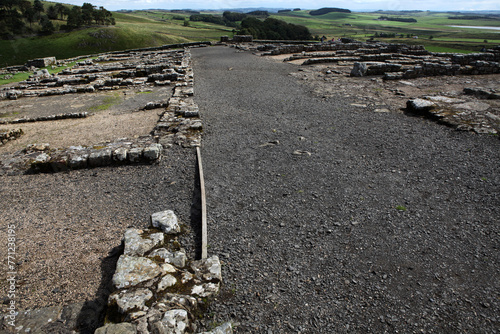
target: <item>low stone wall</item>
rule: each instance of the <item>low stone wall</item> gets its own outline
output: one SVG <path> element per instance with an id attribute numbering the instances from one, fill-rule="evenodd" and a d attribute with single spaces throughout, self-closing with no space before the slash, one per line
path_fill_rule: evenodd
<path id="1" fill-rule="evenodd" d="M 19 130 L 11 130 L 4 132 L 0 132 L 0 146 L 1 146 L 7 143 L 8 141 L 17 139 L 18 138 L 24 134 L 23 130 L 21 129 L 17 129 Z"/>
<path id="2" fill-rule="evenodd" d="M 49 144 L 35 145 L 29 145 L 24 151 L 27 158 L 27 162 L 30 167 L 29 173 L 48 172 L 57 172 L 70 170 L 118 165 L 142 163 L 154 163 L 160 159 L 163 147 L 155 142 L 152 136 L 146 136 L 134 141 L 120 140 L 100 146 L 85 147 L 81 146 L 72 146 L 64 150 L 58 149 L 51 149 Z"/>
<path id="3" fill-rule="evenodd" d="M 489 49 L 482 53 L 464 54 L 442 53 L 432 53 L 428 51 L 421 45 L 414 45 L 360 42 L 348 41 L 348 43 L 337 42 L 306 44 L 266 44 L 255 47 L 263 55 L 294 54 L 283 61 L 293 61 L 304 59 L 303 65 L 323 64 L 328 63 L 353 62 L 352 76 L 385 75 L 384 79 L 388 80 L 407 79 L 428 76 L 494 74 L 500 73 L 500 46 Z"/>
<path id="4" fill-rule="evenodd" d="M 151 228 L 143 230 L 139 229 L 129 229 L 125 232 L 123 241 L 124 251 L 120 257 L 112 281 L 115 290 L 108 298 L 107 324 L 94 332 L 98 334 L 115 333 L 130 334 L 143 334 L 192 333 L 196 331 L 195 321 L 207 306 L 213 296 L 218 293 L 222 279 L 220 262 L 217 256 L 197 261 L 188 259 L 177 238 L 182 229 L 174 212 L 168 210 L 151 214 Z M 232 325 L 227 323 L 210 333 L 232 333 Z"/>
<path id="5" fill-rule="evenodd" d="M 256 49 L 264 55 L 272 55 L 289 54 L 307 52 L 343 51 L 347 50 L 351 50 L 361 54 L 392 53 L 396 53 L 410 55 L 426 55 L 431 54 L 423 46 L 419 45 L 392 44 L 376 42 L 372 43 L 364 42 L 360 42 L 352 40 L 346 40 L 346 42 L 311 43 L 293 44 L 289 43 L 289 44 L 284 43 L 280 44 L 276 43 L 260 45 Z"/>
<path id="6" fill-rule="evenodd" d="M 76 66 L 64 70 L 56 75 L 51 75 L 47 73 L 36 72 L 26 80 L 14 85 L 0 90 L 0 99 L 18 99 L 24 97 L 48 96 L 81 93 L 91 93 L 97 91 L 115 90 L 123 87 L 146 86 L 163 86 L 184 80 L 186 69 L 184 61 L 184 50 L 162 51 L 153 51 L 148 49 L 147 52 L 136 51 L 102 54 L 95 60 L 88 59 L 78 62 Z"/>
<path id="7" fill-rule="evenodd" d="M 496 62 L 478 61 L 470 62 L 470 65 L 461 66 L 460 64 L 444 64 L 425 62 L 421 65 L 414 66 L 405 70 L 404 72 L 392 73 L 386 73 L 383 80 L 391 80 L 408 79 L 429 76 L 439 76 L 468 75 L 491 74 L 496 74 L 500 73 L 500 63 Z"/>
<path id="8" fill-rule="evenodd" d="M 54 57 L 45 57 L 47 58 L 42 58 L 31 60 L 30 60 L 24 65 L 27 67 L 35 67 L 39 68 L 46 67 L 52 65 L 56 65 L 57 63 L 56 58 Z"/>
<path id="9" fill-rule="evenodd" d="M 36 117 L 34 118 L 23 118 L 15 119 L 10 121 L 6 121 L 0 120 L 0 124 L 11 124 L 30 123 L 35 122 L 50 121 L 68 119 L 84 118 L 88 117 L 88 113 L 87 112 L 84 112 L 80 113 L 69 113 L 53 115 Z"/>

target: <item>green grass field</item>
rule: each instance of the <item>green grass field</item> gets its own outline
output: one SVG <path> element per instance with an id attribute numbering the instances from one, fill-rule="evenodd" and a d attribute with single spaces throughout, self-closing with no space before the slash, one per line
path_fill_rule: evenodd
<path id="1" fill-rule="evenodd" d="M 233 28 L 202 22 L 191 22 L 184 26 L 190 15 L 159 10 L 147 10 L 149 11 L 119 12 L 112 13 L 116 20 L 116 26 L 93 27 L 66 33 L 57 33 L 50 36 L 22 38 L 14 40 L 0 40 L 0 67 L 23 64 L 30 59 L 49 56 L 55 56 L 58 60 L 77 56 L 119 50 L 148 47 L 177 43 L 200 41 L 217 41 L 224 35 L 232 36 Z M 491 26 L 500 27 L 500 19 L 492 20 L 452 20 L 447 17 L 453 14 L 445 13 L 423 12 L 407 15 L 397 15 L 397 17 L 411 17 L 417 19 L 416 23 L 376 20 L 385 13 L 330 13 L 319 16 L 311 16 L 308 11 L 295 11 L 270 16 L 291 23 L 307 26 L 314 36 L 325 36 L 329 38 L 349 37 L 364 41 L 369 39 L 377 33 L 397 34 L 397 38 L 386 38 L 376 37 L 377 40 L 394 43 L 421 44 L 431 51 L 448 52 L 478 52 L 483 46 L 500 44 L 500 31 L 459 28 L 449 27 L 453 25 Z M 418 35 L 417 39 L 407 37 Z"/>
<path id="2" fill-rule="evenodd" d="M 428 50 L 438 52 L 460 52 L 467 53 L 479 51 L 483 46 L 500 44 L 500 30 L 486 30 L 449 27 L 453 25 L 464 26 L 487 26 L 500 27 L 500 19 L 494 20 L 487 19 L 475 20 L 466 20 L 448 19 L 453 14 L 445 13 L 424 12 L 408 15 L 388 15 L 379 12 L 369 13 L 331 13 L 319 16 L 312 16 L 306 11 L 297 11 L 272 16 L 290 23 L 304 25 L 308 27 L 313 35 L 325 36 L 329 39 L 343 37 L 348 37 L 364 41 L 368 40 L 376 34 L 382 33 L 404 35 L 404 38 L 386 38 L 376 37 L 377 40 L 394 43 L 423 44 Z M 382 15 L 386 16 L 415 18 L 418 22 L 412 23 L 376 20 Z M 407 38 L 408 33 L 412 36 L 418 36 L 419 39 Z"/>

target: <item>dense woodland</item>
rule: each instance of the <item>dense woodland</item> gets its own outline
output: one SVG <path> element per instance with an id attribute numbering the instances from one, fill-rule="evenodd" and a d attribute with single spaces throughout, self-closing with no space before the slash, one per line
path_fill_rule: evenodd
<path id="1" fill-rule="evenodd" d="M 277 19 L 267 18 L 263 21 L 257 18 L 257 16 L 263 18 L 269 16 L 268 11 L 254 11 L 247 14 L 236 12 L 225 11 L 222 16 L 206 14 L 196 14 L 190 16 L 190 21 L 203 21 L 226 26 L 236 28 L 238 34 L 247 35 L 251 35 L 257 39 L 284 40 L 309 40 L 313 38 L 307 27 L 288 23 Z"/>
<path id="2" fill-rule="evenodd" d="M 417 20 L 413 18 L 407 18 L 395 17 L 381 16 L 377 19 L 379 20 L 388 21 L 395 21 L 400 22 L 413 23 L 417 22 Z"/>
<path id="3" fill-rule="evenodd" d="M 336 8 L 320 8 L 322 9 L 314 10 L 309 12 L 310 15 L 315 16 L 327 14 L 331 12 L 350 13 L 352 12 L 348 9 Z"/>
<path id="4" fill-rule="evenodd" d="M 111 12 L 102 7 L 97 8 L 89 3 L 84 3 L 83 6 L 68 6 L 58 3 L 52 5 L 46 6 L 39 0 L 32 2 L 25 0 L 2 0 L 0 3 L 0 39 L 11 39 L 17 36 L 36 34 L 48 35 L 60 30 L 72 30 L 83 26 L 102 25 L 114 25 L 115 21 Z"/>
<path id="5" fill-rule="evenodd" d="M 282 40 L 311 40 L 312 36 L 308 28 L 304 26 L 287 23 L 283 21 L 271 18 L 268 18 L 262 21 L 254 17 L 246 17 L 241 23 L 241 29 L 237 34 L 246 35 L 251 35 L 257 39 Z"/>

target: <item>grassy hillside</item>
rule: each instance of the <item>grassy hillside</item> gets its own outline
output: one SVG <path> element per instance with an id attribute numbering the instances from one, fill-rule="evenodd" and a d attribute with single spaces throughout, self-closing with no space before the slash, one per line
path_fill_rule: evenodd
<path id="1" fill-rule="evenodd" d="M 41 37 L 37 36 L 12 40 L 0 40 L 0 67 L 12 65 L 23 64 L 30 59 L 47 56 L 54 56 L 61 59 L 82 55 L 118 50 L 156 46 L 175 43 L 201 41 L 219 40 L 222 35 L 232 36 L 233 28 L 204 22 L 189 22 L 187 27 L 185 21 L 189 19 L 189 14 L 175 13 L 159 10 L 128 12 L 114 12 L 113 16 L 116 20 L 116 25 L 82 29 L 68 33 L 57 33 L 50 36 Z M 318 16 L 311 16 L 308 11 L 293 11 L 270 16 L 287 22 L 308 27 L 312 34 L 329 38 L 350 37 L 364 41 L 381 34 L 396 34 L 397 37 L 388 38 L 374 37 L 378 40 L 395 43 L 424 44 L 428 50 L 444 52 L 477 52 L 485 45 L 500 45 L 500 31 L 457 28 L 449 26 L 454 25 L 491 26 L 500 27 L 500 19 L 459 20 L 447 18 L 453 14 L 447 13 L 422 12 L 409 15 L 393 15 L 381 12 L 369 13 L 330 13 Z M 395 17 L 411 17 L 417 19 L 415 23 L 377 20 L 381 15 Z M 418 40 L 412 37 L 418 35 Z"/>
<path id="2" fill-rule="evenodd" d="M 182 16 L 182 20 L 173 19 L 173 14 L 166 15 L 162 20 L 160 13 L 153 15 L 148 12 L 120 13 L 115 12 L 116 26 L 109 26 L 95 27 L 77 30 L 69 33 L 58 33 L 48 36 L 35 36 L 28 38 L 21 38 L 14 40 L 0 40 L 0 67 L 23 64 L 30 59 L 48 56 L 54 56 L 58 59 L 63 59 L 80 55 L 92 54 L 110 51 L 157 46 L 178 43 L 198 41 L 219 40 L 220 36 L 230 34 L 232 29 L 226 27 L 200 22 L 191 22 L 189 27 L 184 26 L 184 19 L 182 15 L 175 14 L 178 18 Z"/>
<path id="3" fill-rule="evenodd" d="M 454 14 L 446 13 L 422 12 L 409 15 L 389 15 L 383 12 L 365 13 L 330 13 L 318 16 L 311 16 L 308 11 L 297 11 L 274 15 L 272 16 L 291 23 L 304 25 L 308 27 L 313 35 L 325 36 L 329 38 L 349 37 L 364 41 L 369 39 L 377 33 L 404 35 L 404 37 L 388 38 L 374 37 L 378 40 L 395 43 L 418 44 L 426 45 L 427 50 L 443 52 L 477 52 L 485 45 L 500 45 L 500 31 L 472 29 L 449 27 L 453 25 L 472 26 L 487 26 L 500 27 L 500 19 L 456 20 L 448 18 Z M 411 23 L 392 21 L 384 21 L 376 20 L 381 16 L 415 18 L 417 22 Z M 412 37 L 418 35 L 418 40 Z"/>

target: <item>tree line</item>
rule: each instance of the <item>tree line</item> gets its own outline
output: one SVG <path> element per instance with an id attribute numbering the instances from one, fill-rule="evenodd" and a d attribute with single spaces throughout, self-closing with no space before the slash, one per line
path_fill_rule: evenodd
<path id="1" fill-rule="evenodd" d="M 268 18 L 262 21 L 254 17 L 246 17 L 241 23 L 241 30 L 237 31 L 239 35 L 251 35 L 256 39 L 283 40 L 312 40 L 313 38 L 307 27 L 288 23 L 278 19 Z"/>
<path id="2" fill-rule="evenodd" d="M 378 19 L 378 20 L 389 21 L 405 22 L 409 23 L 413 23 L 417 22 L 417 20 L 413 18 L 408 18 L 394 17 L 380 16 Z"/>
<path id="3" fill-rule="evenodd" d="M 190 16 L 190 21 L 203 21 L 226 26 L 236 28 L 236 33 L 242 35 L 251 35 L 256 39 L 283 40 L 311 40 L 312 36 L 307 27 L 288 23 L 277 19 L 267 18 L 263 21 L 254 16 L 265 17 L 269 16 L 268 11 L 254 11 L 246 14 L 235 12 L 225 11 L 222 16 L 206 14 L 196 14 Z"/>
<path id="4" fill-rule="evenodd" d="M 327 14 L 331 12 L 350 13 L 352 12 L 348 9 L 336 8 L 319 8 L 321 9 L 310 11 L 309 13 L 310 15 L 315 16 Z"/>
<path id="5" fill-rule="evenodd" d="M 265 16 L 269 16 L 269 13 L 266 11 L 254 11 L 247 14 L 236 12 L 224 11 L 222 17 L 220 16 L 208 14 L 195 14 L 190 16 L 190 21 L 200 21 L 212 23 L 222 25 L 239 29 L 240 27 L 239 22 L 246 18 L 250 15 Z"/>
<path id="6" fill-rule="evenodd" d="M 10 39 L 20 35 L 26 35 L 35 33 L 45 35 L 51 34 L 58 30 L 72 30 L 83 26 L 102 25 L 115 25 L 115 20 L 110 12 L 101 6 L 98 9 L 90 3 L 85 3 L 81 6 L 75 6 L 71 7 L 58 3 L 45 7 L 43 3 L 39 0 L 32 2 L 25 0 L 2 0 L 0 3 L 0 38 L 5 39 Z M 54 21 L 61 21 L 66 23 L 64 24 L 54 25 Z"/>

